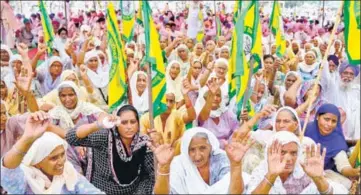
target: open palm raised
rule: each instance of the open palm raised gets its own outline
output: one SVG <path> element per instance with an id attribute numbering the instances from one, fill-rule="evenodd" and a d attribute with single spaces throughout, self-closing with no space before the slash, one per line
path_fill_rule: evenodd
<path id="1" fill-rule="evenodd" d="M 50 118 L 48 114 L 42 111 L 37 111 L 39 112 L 32 113 L 27 119 L 23 136 L 28 139 L 36 140 L 37 138 L 41 137 L 48 127 L 50 123 Z"/>
<path id="2" fill-rule="evenodd" d="M 30 87 L 33 75 L 32 71 L 30 70 L 26 67 L 22 66 L 19 75 L 17 75 L 15 85 L 24 96 L 27 92 L 29 92 Z M 17 72 L 16 70 L 15 72 Z"/>
<path id="3" fill-rule="evenodd" d="M 312 178 L 319 177 L 323 176 L 324 168 L 324 161 L 326 154 L 326 148 L 323 149 L 322 154 L 321 151 L 321 145 L 319 144 L 316 145 L 318 146 L 313 145 L 312 147 L 308 146 L 306 148 L 306 158 L 304 163 L 301 163 L 301 165 L 303 169 L 308 176 Z"/>
<path id="4" fill-rule="evenodd" d="M 238 138 L 232 139 L 231 143 L 229 143 L 226 141 L 224 141 L 225 149 L 226 152 L 229 159 L 231 163 L 235 164 L 239 164 L 241 163 L 244 156 L 250 147 L 254 144 L 254 140 L 250 138 L 250 133 L 247 134 L 247 135 L 239 139 Z"/>

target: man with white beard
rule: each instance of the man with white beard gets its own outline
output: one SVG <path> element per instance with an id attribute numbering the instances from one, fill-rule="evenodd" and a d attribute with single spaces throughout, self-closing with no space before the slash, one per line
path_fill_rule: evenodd
<path id="1" fill-rule="evenodd" d="M 360 84 L 353 82 L 355 78 L 359 73 L 359 65 L 355 66 L 350 65 L 346 60 L 340 65 L 339 69 L 339 73 L 336 77 L 332 77 L 330 73 L 329 63 L 324 64 L 324 68 L 322 74 L 321 80 L 322 88 L 324 92 L 325 99 L 330 103 L 334 104 L 344 110 L 346 114 L 346 120 L 343 124 L 343 132 L 346 139 L 349 145 L 355 145 L 358 139 L 360 139 Z"/>

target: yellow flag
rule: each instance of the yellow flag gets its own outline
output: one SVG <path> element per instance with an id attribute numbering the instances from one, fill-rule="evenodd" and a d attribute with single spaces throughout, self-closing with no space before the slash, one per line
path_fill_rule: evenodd
<path id="1" fill-rule="evenodd" d="M 344 33 L 345 39 L 346 51 L 349 63 L 353 65 L 360 65 L 360 30 L 361 26 L 360 21 L 360 1 L 348 1 L 344 0 L 344 19 L 345 29 Z"/>
<path id="2" fill-rule="evenodd" d="M 126 61 L 124 52 L 124 48 L 122 44 L 122 41 L 120 36 L 118 23 L 113 4 L 110 2 L 108 5 L 106 21 L 108 41 L 111 57 L 111 66 L 109 72 L 109 76 L 108 93 L 109 97 L 108 104 L 111 112 L 127 100 L 127 91 L 128 87 L 126 81 Z"/>

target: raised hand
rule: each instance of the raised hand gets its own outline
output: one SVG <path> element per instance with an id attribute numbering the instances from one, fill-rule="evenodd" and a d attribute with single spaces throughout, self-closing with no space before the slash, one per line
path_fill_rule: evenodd
<path id="1" fill-rule="evenodd" d="M 171 162 L 175 154 L 174 153 L 174 147 L 170 140 L 171 139 L 167 139 L 165 144 L 157 145 L 157 143 L 148 142 L 147 145 L 153 152 L 153 153 L 155 156 L 158 163 L 158 165 L 163 166 L 170 165 Z M 171 135 L 169 133 L 167 137 L 170 138 Z"/>
<path id="2" fill-rule="evenodd" d="M 273 113 L 277 111 L 277 106 L 275 105 L 267 105 L 261 110 L 262 111 L 258 113 L 261 118 L 265 118 L 269 116 Z"/>
<path id="3" fill-rule="evenodd" d="M 27 96 L 25 95 L 29 92 L 32 79 L 33 75 L 32 71 L 27 68 L 23 66 L 22 65 L 19 76 L 17 75 L 15 83 L 14 83 L 16 87 L 22 94 L 22 95 Z M 15 72 L 18 72 L 16 69 Z"/>
<path id="4" fill-rule="evenodd" d="M 80 74 L 83 79 L 87 74 L 87 67 L 83 64 L 81 65 L 80 66 Z"/>
<path id="5" fill-rule="evenodd" d="M 220 87 L 218 83 L 217 82 L 217 78 L 212 78 L 208 81 L 207 86 L 208 88 L 210 93 L 213 95 L 216 94 L 217 91 Z"/>
<path id="6" fill-rule="evenodd" d="M 188 94 L 191 90 L 191 85 L 188 79 L 186 78 L 185 78 L 182 83 L 182 86 L 181 91 L 183 95 L 184 95 Z"/>
<path id="7" fill-rule="evenodd" d="M 38 51 L 37 52 L 41 55 L 42 55 L 46 52 L 47 48 L 46 44 L 44 43 L 39 43 L 38 47 Z"/>
<path id="8" fill-rule="evenodd" d="M 268 149 L 267 153 L 268 159 L 267 158 L 268 164 L 268 170 L 269 174 L 274 176 L 278 176 L 285 170 L 286 166 L 286 160 L 281 161 L 281 159 L 282 145 L 277 141 L 279 140 L 275 140 L 272 144 Z"/>
<path id="9" fill-rule="evenodd" d="M 50 116 L 46 113 L 43 111 L 37 111 L 39 112 L 31 113 L 30 115 L 27 119 L 24 132 L 23 137 L 27 139 L 35 140 L 43 135 L 50 123 Z"/>
<path id="10" fill-rule="evenodd" d="M 242 120 L 240 121 L 248 121 L 249 120 L 248 111 L 247 110 L 243 110 L 241 113 L 240 119 Z"/>
<path id="11" fill-rule="evenodd" d="M 17 50 L 20 55 L 24 58 L 28 58 L 28 46 L 24 43 L 21 43 L 17 44 Z"/>
<path id="12" fill-rule="evenodd" d="M 162 134 L 158 132 L 154 129 L 148 129 L 147 132 L 148 136 L 151 138 L 152 144 L 153 146 L 158 147 L 160 145 L 164 144 L 164 142 Z"/>
<path id="13" fill-rule="evenodd" d="M 230 161 L 232 165 L 240 165 L 244 156 L 248 150 L 254 143 L 255 142 L 254 140 L 250 138 L 250 133 L 248 133 L 247 136 L 244 137 L 240 139 L 232 139 L 231 143 L 226 142 L 228 141 L 223 141 L 223 142 L 225 146 L 225 150 Z"/>
<path id="14" fill-rule="evenodd" d="M 215 61 L 210 61 L 212 62 L 208 63 L 206 68 L 211 71 L 212 71 L 215 63 Z"/>
<path id="15" fill-rule="evenodd" d="M 324 161 L 326 154 L 326 148 L 323 149 L 322 154 L 321 151 L 321 145 L 319 144 L 316 145 L 318 146 L 314 145 L 312 147 L 308 146 L 306 146 L 306 158 L 305 160 L 301 165 L 306 174 L 311 178 L 318 178 L 323 176 L 324 170 Z"/>

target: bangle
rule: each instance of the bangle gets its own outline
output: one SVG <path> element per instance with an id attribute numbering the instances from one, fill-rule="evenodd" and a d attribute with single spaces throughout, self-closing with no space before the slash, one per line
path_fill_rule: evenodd
<path id="1" fill-rule="evenodd" d="M 22 152 L 16 148 L 15 144 L 13 147 L 14 152 L 19 155 L 24 156 L 27 154 L 24 152 Z"/>
<path id="2" fill-rule="evenodd" d="M 264 178 L 268 185 L 269 184 L 272 188 L 273 186 L 273 184 L 268 180 L 266 176 Z"/>
<path id="3" fill-rule="evenodd" d="M 157 169 L 157 175 L 162 176 L 166 176 L 170 175 L 170 172 L 166 173 L 160 173 Z"/>

